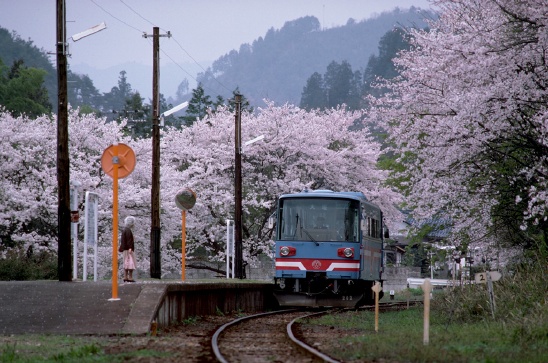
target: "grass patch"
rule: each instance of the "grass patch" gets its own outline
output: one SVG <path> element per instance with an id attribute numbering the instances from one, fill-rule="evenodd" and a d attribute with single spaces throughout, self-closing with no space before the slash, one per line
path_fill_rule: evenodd
<path id="1" fill-rule="evenodd" d="M 122 362 L 133 359 L 144 359 L 148 362 L 150 358 L 158 358 L 158 359 L 170 357 L 173 354 L 154 350 L 143 349 L 113 354 L 106 354 L 103 348 L 111 343 L 110 337 L 92 336 L 70 336 L 48 335 L 20 335 L 22 336 L 0 337 L 0 362 L 5 363 L 60 363 L 113 363 Z"/>
<path id="2" fill-rule="evenodd" d="M 509 362 L 548 363 L 548 266 L 543 259 L 540 263 L 517 266 L 500 280 L 493 284 L 496 308 L 493 314 L 486 285 L 468 285 L 442 290 L 434 291 L 431 307 L 429 345 L 423 345 L 423 330 L 424 312 L 423 307 L 414 307 L 403 311 L 382 313 L 379 318 L 379 333 L 374 332 L 374 312 L 366 311 L 347 313 L 343 316 L 333 315 L 311 320 L 308 324 L 318 324 L 352 330 L 350 336 L 338 338 L 336 346 L 343 347 L 327 353 L 341 360 L 417 362 Z M 396 295 L 396 300 L 406 300 L 421 295 L 420 290 L 409 290 Z"/>
<path id="3" fill-rule="evenodd" d="M 80 362 L 84 363 L 89 362 L 107 362 L 107 359 L 101 360 L 104 355 L 99 343 L 96 338 L 47 335 L 23 335 L 14 337 L 4 337 L 0 338 L 0 362 L 15 362 L 19 363 L 28 362 Z"/>
<path id="4" fill-rule="evenodd" d="M 388 361 L 417 362 L 517 362 L 545 363 L 548 357 L 548 337 L 533 344 L 529 342 L 517 343 L 506 329 L 503 323 L 497 322 L 455 323 L 447 325 L 444 318 L 437 312 L 433 312 L 431 319 L 429 344 L 425 346 L 423 342 L 423 307 L 414 307 L 407 310 L 380 314 L 378 334 L 374 330 L 374 312 L 363 311 L 323 317 L 309 323 L 330 326 L 334 325 L 348 329 L 353 329 L 353 336 L 339 339 L 340 346 L 345 347 L 335 352 L 328 352 L 338 359 L 349 360 L 377 361 L 383 359 Z"/>

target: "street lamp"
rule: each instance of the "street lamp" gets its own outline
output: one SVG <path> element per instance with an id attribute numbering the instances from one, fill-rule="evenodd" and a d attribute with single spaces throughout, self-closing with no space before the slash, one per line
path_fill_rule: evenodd
<path id="1" fill-rule="evenodd" d="M 261 135 L 244 143 L 244 146 L 247 146 L 259 141 L 263 140 L 265 136 L 263 135 Z"/>
<path id="2" fill-rule="evenodd" d="M 77 41 L 85 37 L 96 33 L 102 30 L 106 29 L 106 24 L 107 23 L 103 22 L 86 30 L 82 32 L 76 34 L 71 37 L 73 41 Z"/>
<path id="3" fill-rule="evenodd" d="M 189 105 L 189 102 L 184 102 L 168 110 L 161 114 L 160 119 L 160 126 L 164 127 L 164 117 L 167 117 L 174 113 L 179 111 L 185 108 Z"/>

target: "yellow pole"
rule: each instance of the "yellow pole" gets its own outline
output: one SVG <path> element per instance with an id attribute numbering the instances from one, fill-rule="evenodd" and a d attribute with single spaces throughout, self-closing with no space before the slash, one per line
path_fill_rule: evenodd
<path id="1" fill-rule="evenodd" d="M 182 275 L 182 281 L 185 281 L 185 273 L 186 253 L 186 210 L 182 210 L 182 272 L 181 277 Z"/>
<path id="2" fill-rule="evenodd" d="M 112 274 L 112 300 L 118 300 L 118 241 L 118 173 L 119 169 L 118 150 L 118 146 L 116 145 L 114 146 L 113 167 L 113 239 L 112 262 L 113 269 Z"/>
<path id="3" fill-rule="evenodd" d="M 378 332 L 379 311 L 379 295 L 381 288 L 380 282 L 376 281 L 372 288 L 373 292 L 374 290 L 375 298 L 375 332 Z"/>

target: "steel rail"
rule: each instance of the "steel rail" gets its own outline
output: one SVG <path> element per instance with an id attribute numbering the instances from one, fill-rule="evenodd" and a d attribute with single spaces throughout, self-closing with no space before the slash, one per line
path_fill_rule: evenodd
<path id="1" fill-rule="evenodd" d="M 298 317 L 289 322 L 286 327 L 287 335 L 290 340 L 300 348 L 305 350 L 310 354 L 329 363 L 340 363 L 340 362 L 314 348 L 295 337 L 293 333 L 293 324 L 299 320 L 317 315 L 328 314 L 349 310 L 366 310 L 374 308 L 374 305 L 370 305 L 357 308 L 349 308 L 323 311 L 311 313 Z M 219 338 L 224 331 L 228 328 L 236 325 L 244 321 L 262 317 L 270 315 L 287 313 L 299 311 L 299 309 L 286 309 L 284 310 L 280 310 L 246 316 L 233 320 L 223 325 L 217 329 L 212 338 L 211 342 L 211 346 L 216 359 L 222 363 L 229 363 L 220 352 L 219 345 Z M 409 304 L 414 305 L 421 302 L 419 301 L 411 301 L 407 302 L 385 302 L 378 304 L 382 307 L 386 308 L 402 306 Z"/>
<path id="2" fill-rule="evenodd" d="M 239 324 L 243 321 L 261 317 L 271 315 L 291 312 L 298 311 L 297 309 L 288 309 L 286 310 L 282 310 L 251 315 L 239 318 L 229 322 L 221 326 L 214 334 L 212 338 L 212 346 L 213 352 L 217 360 L 222 363 L 229 363 L 224 357 L 221 353 L 218 345 L 218 341 L 221 334 L 225 329 L 231 326 Z"/>
<path id="3" fill-rule="evenodd" d="M 321 312 L 317 312 L 298 317 L 292 320 L 287 326 L 287 334 L 290 340 L 301 348 L 305 350 L 311 354 L 329 363 L 340 363 L 340 361 L 336 360 L 325 354 L 319 351 L 295 337 L 292 330 L 293 324 L 298 320 L 306 318 L 317 315 L 327 314 L 332 312 L 330 311 L 323 311 Z"/>

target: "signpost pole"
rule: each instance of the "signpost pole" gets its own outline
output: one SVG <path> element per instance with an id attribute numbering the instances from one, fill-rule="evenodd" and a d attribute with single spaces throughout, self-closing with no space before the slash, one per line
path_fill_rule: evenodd
<path id="1" fill-rule="evenodd" d="M 227 232 L 226 239 L 226 246 L 225 250 L 226 258 L 226 279 L 230 278 L 230 229 L 230 221 L 228 218 L 226 221 L 227 225 L 226 234 Z"/>
<path id="2" fill-rule="evenodd" d="M 196 194 L 189 188 L 183 188 L 176 193 L 175 199 L 175 203 L 178 208 L 182 211 L 182 240 L 181 263 L 181 278 L 183 282 L 185 279 L 186 249 L 186 211 L 191 209 L 195 205 L 196 201 Z"/>
<path id="3" fill-rule="evenodd" d="M 101 160 L 102 169 L 105 173 L 113 178 L 113 208 L 112 212 L 113 222 L 112 264 L 112 298 L 108 301 L 116 301 L 120 300 L 118 297 L 118 179 L 127 177 L 134 169 L 136 162 L 135 153 L 130 147 L 124 144 L 120 144 L 116 143 L 108 147 L 103 153 Z"/>
<path id="4" fill-rule="evenodd" d="M 425 279 L 424 283 L 423 283 L 422 287 L 424 294 L 424 325 L 423 344 L 428 346 L 429 342 L 429 327 L 430 305 L 430 294 L 432 287 L 430 279 Z"/>
<path id="5" fill-rule="evenodd" d="M 495 318 L 495 308 L 496 310 L 495 301 L 493 287 L 492 278 L 490 272 L 487 272 L 486 274 L 487 280 L 487 284 L 491 310 L 493 319 Z"/>
<path id="6" fill-rule="evenodd" d="M 94 252 L 94 266 L 93 264 L 94 281 L 97 281 L 97 212 L 98 194 L 86 190 L 85 196 L 84 229 L 84 251 L 83 274 L 83 281 L 87 281 L 88 246 L 93 246 Z"/>
<path id="7" fill-rule="evenodd" d="M 87 281 L 87 260 L 88 238 L 88 234 L 89 224 L 88 220 L 90 211 L 89 210 L 89 191 L 85 193 L 84 214 L 84 240 L 83 263 L 83 275 L 82 279 L 83 281 Z"/>
<path id="8" fill-rule="evenodd" d="M 381 290 L 381 286 L 379 282 L 377 281 L 372 288 L 373 292 L 374 290 L 375 298 L 375 332 L 378 332 L 379 309 L 379 294 Z"/>
<path id="9" fill-rule="evenodd" d="M 181 259 L 182 263 L 182 272 L 181 277 L 182 275 L 182 281 L 185 281 L 185 277 L 186 259 L 186 210 L 182 210 L 182 255 Z"/>
<path id="10" fill-rule="evenodd" d="M 499 281 L 502 276 L 500 272 L 496 271 L 488 271 L 481 273 L 475 273 L 475 282 L 479 284 L 480 283 L 486 283 L 487 285 L 488 292 L 490 303 L 491 310 L 493 318 L 495 317 L 495 312 L 496 308 L 495 299 L 493 288 L 493 281 Z"/>
<path id="11" fill-rule="evenodd" d="M 97 260 L 98 240 L 97 242 L 98 234 L 98 208 L 97 203 L 95 203 L 93 208 L 93 212 L 95 217 L 94 222 L 92 228 L 93 228 L 94 252 L 94 282 L 98 281 L 97 280 Z"/>
<path id="12" fill-rule="evenodd" d="M 113 160 L 113 234 L 112 257 L 112 296 L 111 300 L 119 300 L 118 295 L 118 182 L 119 166 L 118 149 L 118 145 L 115 145 L 113 155 L 114 153 Z"/>

